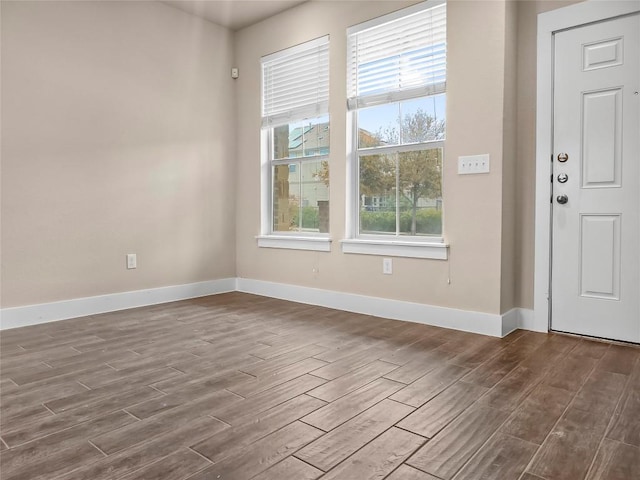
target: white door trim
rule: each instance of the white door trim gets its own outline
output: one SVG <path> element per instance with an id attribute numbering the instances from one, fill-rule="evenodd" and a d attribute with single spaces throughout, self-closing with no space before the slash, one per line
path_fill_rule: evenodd
<path id="1" fill-rule="evenodd" d="M 538 15 L 537 49 L 537 100 L 536 139 L 536 189 L 535 212 L 535 252 L 534 275 L 534 315 L 532 329 L 538 331 L 548 331 L 550 324 L 549 304 L 551 251 L 550 247 L 551 197 L 551 189 L 550 178 L 552 171 L 551 167 L 553 119 L 553 72 L 554 32 L 567 29 L 640 11 L 640 0 L 606 1 L 590 0 Z"/>

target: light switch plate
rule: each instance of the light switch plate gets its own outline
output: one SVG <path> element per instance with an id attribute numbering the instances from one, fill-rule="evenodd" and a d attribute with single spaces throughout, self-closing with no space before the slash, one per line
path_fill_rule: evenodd
<path id="1" fill-rule="evenodd" d="M 476 174 L 489 173 L 490 169 L 490 161 L 489 154 L 482 154 L 480 155 L 462 156 L 458 157 L 458 174 L 462 175 L 467 174 Z"/>

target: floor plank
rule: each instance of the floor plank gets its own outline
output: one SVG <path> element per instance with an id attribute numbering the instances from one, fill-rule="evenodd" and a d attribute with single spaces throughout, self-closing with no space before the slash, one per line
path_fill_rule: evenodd
<path id="1" fill-rule="evenodd" d="M 59 451 L 84 443 L 87 436 L 108 432 L 138 421 L 123 411 L 118 411 L 103 417 L 99 417 L 65 430 L 13 448 L 2 455 L 2 469 L 15 470 L 29 464 L 47 463 L 49 457 L 54 456 Z"/>
<path id="2" fill-rule="evenodd" d="M 286 458 L 281 462 L 266 470 L 252 479 L 253 480 L 281 480 L 285 479 L 306 480 L 314 480 L 323 475 L 323 472 L 307 464 L 292 456 Z"/>
<path id="3" fill-rule="evenodd" d="M 467 384 L 463 382 L 457 382 L 445 390 L 433 399 L 425 404 L 399 423 L 398 426 L 405 429 L 428 438 L 432 438 L 443 428 L 465 410 L 487 391 L 486 388 L 476 385 Z"/>
<path id="4" fill-rule="evenodd" d="M 444 390 L 470 370 L 454 365 L 445 365 L 420 378 L 408 386 L 391 396 L 393 400 L 415 407 L 419 407 Z"/>
<path id="5" fill-rule="evenodd" d="M 510 411 L 515 410 L 540 382 L 544 376 L 544 372 L 520 365 L 516 368 L 485 395 L 480 401 L 481 405 L 506 411 Z"/>
<path id="6" fill-rule="evenodd" d="M 527 342 L 524 338 L 519 341 L 516 341 L 508 346 L 498 355 L 482 364 L 463 378 L 465 382 L 482 386 L 488 388 L 492 387 L 512 371 L 520 362 L 528 357 L 538 347 L 537 343 Z"/>
<path id="7" fill-rule="evenodd" d="M 499 433 L 483 446 L 471 460 L 453 479 L 457 480 L 496 479 L 516 479 L 520 477 L 538 447 L 537 445 Z"/>
<path id="8" fill-rule="evenodd" d="M 220 478 L 231 480 L 248 479 L 266 470 L 321 435 L 322 431 L 300 422 L 295 422 L 255 442 L 235 455 L 233 455 L 189 478 L 193 480 L 206 480 Z"/>
<path id="9" fill-rule="evenodd" d="M 190 444 L 216 434 L 228 427 L 217 420 L 206 417 L 201 417 L 149 441 L 106 457 L 102 456 L 97 462 L 88 463 L 82 467 L 64 476 L 59 480 L 113 480 L 161 459 Z"/>
<path id="10" fill-rule="evenodd" d="M 572 406 L 576 408 L 594 413 L 609 418 L 614 412 L 627 381 L 627 377 L 622 374 L 609 372 L 602 370 L 596 370 L 590 376 L 575 397 Z"/>
<path id="11" fill-rule="evenodd" d="M 258 377 L 265 376 L 274 373 L 282 368 L 296 363 L 309 357 L 313 357 L 327 351 L 327 348 L 316 345 L 310 345 L 299 349 L 296 351 L 284 354 L 259 363 L 254 363 L 245 367 L 240 367 L 240 370 L 251 375 Z"/>
<path id="12" fill-rule="evenodd" d="M 508 412 L 484 407 L 478 407 L 470 410 L 459 417 L 419 450 L 406 462 L 410 465 L 445 480 L 450 480 L 456 473 L 476 452 L 484 443 L 499 427 L 508 418 Z"/>
<path id="13" fill-rule="evenodd" d="M 12 447 L 61 431 L 108 413 L 119 410 L 135 403 L 159 396 L 160 393 L 146 387 L 141 387 L 117 396 L 108 397 L 88 404 L 58 415 L 52 415 L 42 419 L 21 423 L 15 426 L 3 428 L 3 439 Z"/>
<path id="14" fill-rule="evenodd" d="M 575 397 L 572 403 L 548 436 L 538 451 L 529 471 L 534 474 L 551 480 L 557 478 L 583 478 L 591 464 L 621 395 L 626 382 L 626 376 L 598 368 L 591 374 Z"/>
<path id="15" fill-rule="evenodd" d="M 546 385 L 539 385 L 513 414 L 501 428 L 501 432 L 526 441 L 541 445 L 572 399 L 572 393 Z"/>
<path id="16" fill-rule="evenodd" d="M 438 478 L 426 473 L 409 466 L 405 464 L 403 464 L 390 475 L 385 480 L 439 480 Z"/>
<path id="17" fill-rule="evenodd" d="M 598 369 L 609 372 L 630 375 L 636 362 L 640 361 L 640 351 L 636 348 L 618 345 L 611 345 L 598 365 Z"/>
<path id="18" fill-rule="evenodd" d="M 46 407 L 55 413 L 60 413 L 69 411 L 80 406 L 85 407 L 91 404 L 103 402 L 107 398 L 123 394 L 132 390 L 138 390 L 142 386 L 146 386 L 171 377 L 181 375 L 178 371 L 166 367 L 136 375 L 96 388 L 51 401 L 45 402 Z"/>
<path id="19" fill-rule="evenodd" d="M 495 356 L 498 352 L 507 347 L 508 343 L 496 343 L 495 340 L 489 337 L 483 338 L 474 338 L 468 347 L 464 348 L 460 353 L 449 361 L 449 363 L 469 369 L 473 369 L 479 366 L 488 360 L 487 352 L 491 351 L 491 357 Z M 493 344 L 495 348 L 488 348 Z"/>
<path id="20" fill-rule="evenodd" d="M 400 383 L 394 382 L 385 378 L 380 378 L 343 397 L 333 402 L 302 418 L 302 421 L 325 431 L 330 431 L 343 423 L 388 397 L 404 386 Z"/>
<path id="21" fill-rule="evenodd" d="M 407 385 L 422 377 L 431 371 L 445 363 L 427 358 L 417 358 L 410 361 L 386 375 L 385 378 L 398 382 L 403 383 Z"/>
<path id="22" fill-rule="evenodd" d="M 608 439 L 604 439 L 596 456 L 590 472 L 587 476 L 585 480 L 623 480 L 637 478 L 640 471 L 640 449 L 636 447 Z"/>
<path id="23" fill-rule="evenodd" d="M 520 478 L 520 480 L 546 480 L 538 476 L 525 472 Z"/>
<path id="24" fill-rule="evenodd" d="M 17 387 L 12 389 L 6 389 L 3 385 L 0 391 L 2 394 L 2 404 L 5 405 L 9 404 L 18 406 L 22 408 L 65 397 L 84 392 L 89 389 L 76 381 L 69 381 L 67 382 L 45 386 L 33 389 Z M 2 411 L 3 415 L 2 423 L 6 420 L 6 416 L 12 411 L 5 406 Z"/>
<path id="25" fill-rule="evenodd" d="M 389 400 L 384 400 L 337 428 L 326 434 L 297 453 L 296 457 L 322 470 L 327 471 L 369 442 L 413 411 L 411 407 Z"/>
<path id="26" fill-rule="evenodd" d="M 410 455 L 427 440 L 422 437 L 394 427 L 385 432 L 325 475 L 322 479 L 331 480 L 351 479 L 370 480 L 384 478 L 403 462 Z"/>
<path id="27" fill-rule="evenodd" d="M 250 418 L 257 414 L 305 393 L 311 391 L 319 385 L 324 384 L 325 380 L 309 375 L 305 375 L 279 385 L 259 394 L 231 405 L 220 408 L 216 408 L 212 415 L 232 426 L 240 425 Z"/>
<path id="28" fill-rule="evenodd" d="M 314 375 L 327 380 L 333 380 L 341 376 L 351 372 L 369 364 L 375 361 L 382 355 L 379 347 L 371 347 L 348 356 L 338 361 L 329 364 L 313 372 Z"/>
<path id="29" fill-rule="evenodd" d="M 313 358 L 308 358 L 294 364 L 284 367 L 269 375 L 255 379 L 251 379 L 236 385 L 229 386 L 227 389 L 243 397 L 250 397 L 283 383 L 319 369 L 327 364 L 326 362 Z"/>
<path id="30" fill-rule="evenodd" d="M 190 450 L 183 448 L 172 454 L 165 457 L 158 461 L 121 478 L 124 480 L 159 480 L 169 478 L 176 480 L 183 480 L 205 468 L 211 464 L 204 459 Z"/>
<path id="31" fill-rule="evenodd" d="M 24 464 L 15 469 L 3 469 L 2 480 L 48 480 L 74 470 L 84 464 L 103 458 L 103 454 L 93 446 L 88 443 L 84 443 L 62 450 L 61 450 L 50 456 L 44 461 Z"/>
<path id="32" fill-rule="evenodd" d="M 290 400 L 258 414 L 242 425 L 224 430 L 200 442 L 193 444 L 191 448 L 210 460 L 216 463 L 233 454 L 247 447 L 252 443 L 278 430 L 326 404 L 322 401 L 306 395 L 301 395 Z"/>
<path id="33" fill-rule="evenodd" d="M 309 394 L 322 400 L 329 402 L 333 401 L 365 385 L 397 368 L 397 365 L 381 361 L 375 361 L 364 366 L 348 374 L 327 382 L 323 385 L 309 392 Z"/>
<path id="34" fill-rule="evenodd" d="M 544 379 L 544 383 L 557 388 L 564 389 L 571 392 L 576 392 L 582 385 L 593 369 L 599 360 L 583 355 L 568 355 L 563 361 L 563 368 L 553 369 L 548 376 Z"/>
<path id="35" fill-rule="evenodd" d="M 229 392 L 225 391 L 219 391 L 161 414 L 151 417 L 101 435 L 91 437 L 91 442 L 103 452 L 109 455 L 140 443 L 174 429 L 187 422 L 208 415 L 221 405 L 227 405 L 237 402 L 238 398 Z"/>
<path id="36" fill-rule="evenodd" d="M 252 379 L 249 375 L 238 372 L 231 372 L 228 374 L 191 382 L 184 384 L 182 390 L 169 394 L 160 396 L 146 401 L 142 401 L 132 406 L 127 408 L 127 411 L 140 419 L 144 419 L 180 406 L 190 402 L 195 398 L 210 394 L 230 387 L 241 382 Z"/>
<path id="37" fill-rule="evenodd" d="M 526 471 L 549 480 L 562 479 L 573 479 L 584 478 L 598 449 L 601 440 L 604 435 L 609 419 L 594 413 L 570 407 L 561 418 L 537 452 L 532 464 Z"/>
<path id="38" fill-rule="evenodd" d="M 620 403 L 620 411 L 616 413 L 610 430 L 607 435 L 608 438 L 639 447 L 640 447 L 640 366 L 638 366 L 628 384 L 626 390 Z"/>

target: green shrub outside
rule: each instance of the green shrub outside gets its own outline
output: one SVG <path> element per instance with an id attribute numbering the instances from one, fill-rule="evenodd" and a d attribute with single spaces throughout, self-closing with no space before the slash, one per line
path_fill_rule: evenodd
<path id="1" fill-rule="evenodd" d="M 302 207 L 302 229 L 319 229 L 319 219 L 318 208 L 312 206 Z M 291 219 L 291 226 L 295 228 L 299 225 L 299 210 L 296 208 Z"/>
<path id="2" fill-rule="evenodd" d="M 395 232 L 396 225 L 395 212 L 383 211 L 360 211 L 360 219 L 361 231 L 366 232 Z M 416 234 L 441 235 L 442 231 L 442 210 L 430 209 L 418 210 L 416 216 Z M 411 232 L 412 215 L 410 211 L 405 211 L 400 213 L 400 231 L 404 233 Z"/>

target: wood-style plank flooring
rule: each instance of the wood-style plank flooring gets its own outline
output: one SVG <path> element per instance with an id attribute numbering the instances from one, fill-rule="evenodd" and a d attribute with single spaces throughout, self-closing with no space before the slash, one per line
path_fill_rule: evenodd
<path id="1" fill-rule="evenodd" d="M 518 331 L 502 339 L 389 320 L 238 293 L 233 293 L 4 331 L 1 338 L 0 477 L 4 480 L 155 480 L 283 480 L 340 479 L 439 480 L 511 479 L 534 480 L 628 480 L 640 478 L 640 349 L 558 335 Z"/>

